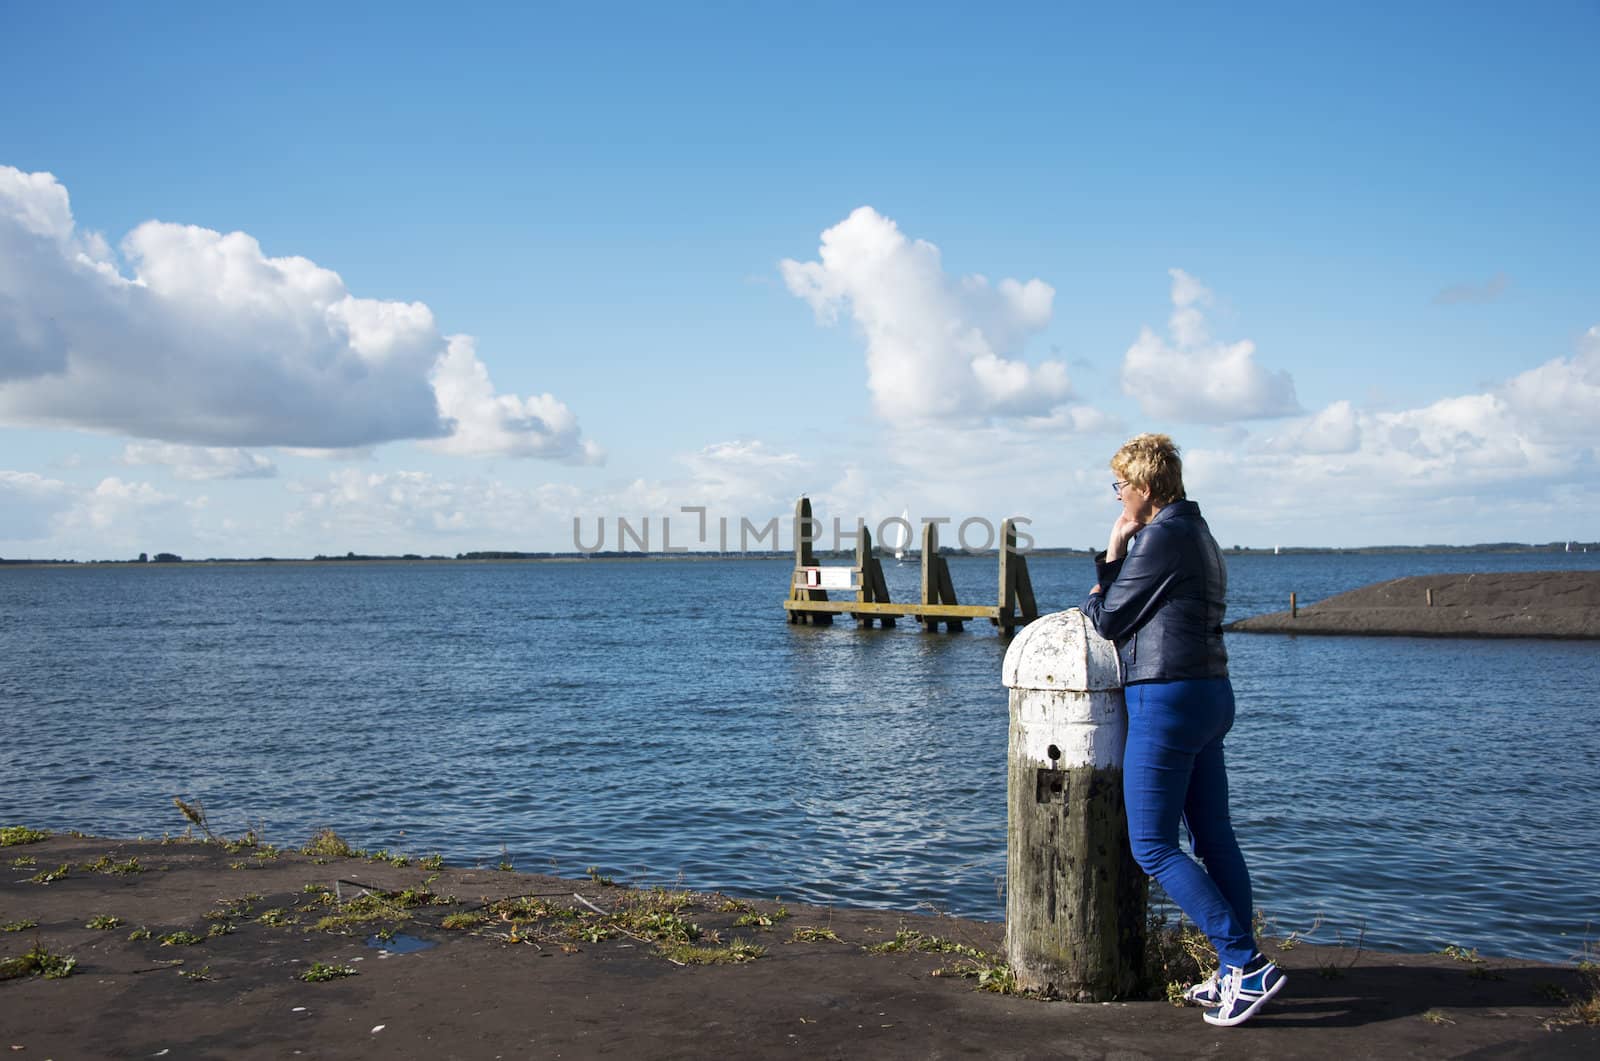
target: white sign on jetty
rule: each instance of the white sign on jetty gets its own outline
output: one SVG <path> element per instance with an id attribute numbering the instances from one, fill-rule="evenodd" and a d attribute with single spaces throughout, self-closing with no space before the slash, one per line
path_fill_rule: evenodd
<path id="1" fill-rule="evenodd" d="M 860 589 L 855 577 L 858 573 L 856 568 L 814 566 L 816 567 L 800 567 L 795 570 L 795 587 L 802 589 L 816 589 L 854 591 Z"/>

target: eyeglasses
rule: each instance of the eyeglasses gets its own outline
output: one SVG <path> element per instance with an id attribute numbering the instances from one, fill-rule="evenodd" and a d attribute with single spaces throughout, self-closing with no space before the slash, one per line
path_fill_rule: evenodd
<path id="1" fill-rule="evenodd" d="M 1114 494 L 1119 500 L 1121 497 L 1122 489 L 1126 486 L 1130 485 L 1128 481 L 1114 481 L 1112 484 Z"/>

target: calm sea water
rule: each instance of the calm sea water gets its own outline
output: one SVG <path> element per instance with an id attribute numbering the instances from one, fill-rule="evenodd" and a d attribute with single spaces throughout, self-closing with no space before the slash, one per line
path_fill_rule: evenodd
<path id="1" fill-rule="evenodd" d="M 781 610 L 787 561 L 541 563 L 537 564 L 186 566 L 0 570 L 0 821 L 125 836 L 184 829 L 170 797 L 200 798 L 221 831 L 264 825 L 268 840 L 296 843 L 326 825 L 360 846 L 443 853 L 450 859 L 580 874 L 590 865 L 637 883 L 667 883 L 790 899 L 1003 917 L 1007 696 L 998 679 L 1006 645 L 986 623 L 959 635 L 788 626 Z M 1240 715 L 1229 745 L 1236 818 L 1262 906 L 1277 929 L 1409 950 L 1474 945 L 1485 952 L 1568 961 L 1600 934 L 1600 693 L 1600 643 L 1231 636 Z M 1600 555 L 1244 556 L 1230 560 L 1231 618 L 1284 608 L 1292 590 L 1305 603 L 1381 579 L 1423 572 L 1600 568 Z M 1030 566 L 1043 610 L 1076 606 L 1093 575 L 1088 560 L 1036 558 Z M 993 599 L 993 561 L 952 561 L 962 600 Z M 912 595 L 918 568 L 888 567 L 895 598 Z"/>

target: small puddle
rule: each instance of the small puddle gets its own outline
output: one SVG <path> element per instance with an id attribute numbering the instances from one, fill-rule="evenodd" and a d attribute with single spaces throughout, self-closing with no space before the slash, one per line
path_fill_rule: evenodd
<path id="1" fill-rule="evenodd" d="M 404 954 L 423 950 L 436 946 L 437 942 L 402 933 L 396 933 L 391 938 L 385 939 L 375 935 L 366 938 L 366 946 L 393 954 Z"/>

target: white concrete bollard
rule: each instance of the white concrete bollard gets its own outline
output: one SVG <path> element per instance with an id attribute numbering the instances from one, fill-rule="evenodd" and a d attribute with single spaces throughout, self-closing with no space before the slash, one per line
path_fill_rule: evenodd
<path id="1" fill-rule="evenodd" d="M 1122 763 L 1127 721 L 1115 646 L 1098 635 L 1078 608 L 1045 616 L 1026 627 L 1013 641 L 1003 663 L 1003 681 L 1010 691 L 1010 732 L 1008 762 L 1007 958 L 1022 987 L 1082 1002 L 1133 997 L 1141 988 L 1147 909 L 1147 881 L 1130 852 L 1122 791 Z"/>

